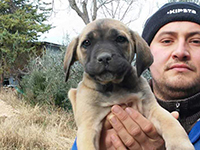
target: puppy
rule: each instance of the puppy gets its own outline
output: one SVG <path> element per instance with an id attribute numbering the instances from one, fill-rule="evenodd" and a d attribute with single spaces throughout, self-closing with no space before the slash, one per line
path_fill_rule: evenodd
<path id="1" fill-rule="evenodd" d="M 75 61 L 79 60 L 84 67 L 83 79 L 79 84 L 77 89 L 71 89 L 68 94 L 70 100 L 72 105 L 76 123 L 78 128 L 77 135 L 77 140 L 78 150 L 99 150 L 99 140 L 103 122 L 106 116 L 110 111 L 112 106 L 115 104 L 132 103 L 132 107 L 137 110 L 153 123 L 160 135 L 164 138 L 167 150 L 194 150 L 193 146 L 190 142 L 186 133 L 177 120 L 172 117 L 171 114 L 159 106 L 146 80 L 141 76 L 142 72 L 152 64 L 153 59 L 148 46 L 142 38 L 122 23 L 118 21 L 110 19 L 101 19 L 91 23 L 86 26 L 81 34 L 70 43 L 65 54 L 64 67 L 66 74 L 66 81 L 68 80 L 70 67 Z M 131 63 L 135 56 L 136 53 L 136 67 L 132 67 Z"/>

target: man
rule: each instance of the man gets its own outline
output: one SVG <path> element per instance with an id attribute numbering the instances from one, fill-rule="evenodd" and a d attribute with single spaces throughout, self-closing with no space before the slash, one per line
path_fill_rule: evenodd
<path id="1" fill-rule="evenodd" d="M 142 36 L 149 45 L 154 58 L 154 62 L 150 68 L 150 71 L 152 76 L 151 87 L 160 105 L 171 112 L 176 110 L 179 114 L 179 118 L 177 113 L 173 114 L 175 118 L 178 118 L 180 122 L 189 135 L 190 140 L 194 145 L 196 149 L 200 149 L 200 121 L 197 120 L 200 118 L 200 6 L 193 3 L 183 2 L 179 2 L 175 3 L 170 3 L 165 5 L 147 20 L 143 31 Z M 127 149 L 136 150 L 164 149 L 164 141 L 157 133 L 155 128 L 151 123 L 135 110 L 128 107 L 124 109 L 121 107 L 116 105 L 111 108 L 112 113 L 107 118 L 102 135 L 101 141 L 102 145 L 102 149 L 112 150 L 117 149 L 123 150 Z M 110 123 L 113 128 L 110 128 Z M 131 130 L 131 133 L 127 132 Z"/>

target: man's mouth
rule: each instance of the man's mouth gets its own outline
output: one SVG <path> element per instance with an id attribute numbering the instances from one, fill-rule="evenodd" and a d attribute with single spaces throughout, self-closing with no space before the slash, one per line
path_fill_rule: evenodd
<path id="1" fill-rule="evenodd" d="M 167 70 L 175 70 L 179 72 L 192 71 L 194 71 L 193 67 L 192 67 L 189 65 L 181 63 L 177 63 L 179 64 L 174 64 L 170 66 L 169 66 Z"/>

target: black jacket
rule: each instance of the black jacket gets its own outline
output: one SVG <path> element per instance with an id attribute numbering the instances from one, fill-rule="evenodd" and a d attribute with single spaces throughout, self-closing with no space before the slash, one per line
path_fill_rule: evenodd
<path id="1" fill-rule="evenodd" d="M 157 99 L 159 104 L 164 108 L 170 112 L 174 111 L 178 111 L 179 113 L 179 121 L 184 128 L 187 132 L 188 133 L 200 117 L 200 93 L 197 93 L 197 94 L 191 97 L 183 99 L 177 100 L 170 100 L 164 101 Z"/>

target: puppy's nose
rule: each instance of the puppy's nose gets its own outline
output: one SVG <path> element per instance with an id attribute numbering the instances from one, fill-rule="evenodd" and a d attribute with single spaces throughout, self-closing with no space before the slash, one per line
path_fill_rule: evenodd
<path id="1" fill-rule="evenodd" d="M 101 54 L 97 56 L 97 60 L 100 64 L 101 63 L 107 64 L 111 61 L 112 57 L 110 53 L 103 52 L 105 53 L 101 53 Z"/>

